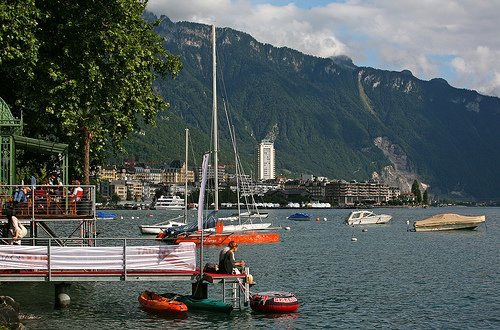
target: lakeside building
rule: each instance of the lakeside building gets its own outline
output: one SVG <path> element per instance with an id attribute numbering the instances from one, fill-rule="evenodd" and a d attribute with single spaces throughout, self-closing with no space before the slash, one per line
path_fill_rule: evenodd
<path id="1" fill-rule="evenodd" d="M 225 183 L 227 178 L 226 171 L 226 165 L 224 164 L 219 164 L 218 167 L 218 180 L 219 184 Z M 215 172 L 213 167 L 210 163 L 208 166 L 207 176 L 207 180 L 213 180 L 214 178 L 214 172 Z M 197 179 L 195 179 L 199 182 L 202 177 L 202 167 L 200 166 L 196 168 L 197 175 Z"/>
<path id="2" fill-rule="evenodd" d="M 163 182 L 167 184 L 174 184 L 178 185 L 185 184 L 186 180 L 186 163 L 181 160 L 175 160 L 171 162 L 169 167 L 165 168 L 164 173 L 164 178 Z M 193 184 L 194 184 L 195 180 L 195 175 L 194 171 L 187 169 L 187 182 Z"/>
<path id="3" fill-rule="evenodd" d="M 343 206 L 351 206 L 357 203 L 370 203 L 379 205 L 385 203 L 389 200 L 389 186 L 372 181 L 362 182 L 353 181 L 349 182 L 342 180 L 337 180 L 339 181 L 331 182 L 326 185 L 326 199 L 330 202 Z"/>
<path id="4" fill-rule="evenodd" d="M 303 175 L 298 179 L 292 180 L 280 175 L 275 179 L 253 182 L 245 187 L 244 194 L 252 194 L 260 196 L 277 194 L 286 199 L 310 199 L 342 206 L 352 206 L 359 203 L 367 203 L 380 205 L 403 197 L 399 188 L 387 186 L 376 181 L 369 181 L 359 182 L 355 181 L 335 180 L 330 181 L 326 178 L 318 178 L 311 175 Z M 170 194 L 185 194 L 185 165 L 183 161 L 172 161 L 168 167 L 155 169 L 137 166 L 120 167 L 114 166 L 100 167 L 98 173 L 100 180 L 100 190 L 102 195 L 109 198 L 115 194 L 122 200 L 133 199 L 137 201 L 152 200 L 159 189 Z M 233 190 L 237 189 L 234 176 L 226 173 L 226 165 L 221 164 L 218 171 L 220 187 L 227 186 Z M 188 195 L 199 179 L 195 177 L 195 173 L 201 176 L 201 168 L 196 168 L 196 171 L 188 170 Z M 210 165 L 209 170 L 209 178 L 213 179 L 214 171 Z"/>
<path id="5" fill-rule="evenodd" d="M 256 180 L 262 181 L 266 180 L 275 179 L 275 154 L 274 143 L 269 140 L 262 140 L 256 148 L 255 156 L 255 160 Z"/>

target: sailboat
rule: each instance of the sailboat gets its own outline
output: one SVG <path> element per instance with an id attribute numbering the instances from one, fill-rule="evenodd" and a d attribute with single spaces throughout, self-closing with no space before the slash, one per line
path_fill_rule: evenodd
<path id="1" fill-rule="evenodd" d="M 250 221 L 242 223 L 239 200 L 240 185 L 239 176 L 242 172 L 238 155 L 235 143 L 234 130 L 230 128 L 231 137 L 236 160 L 236 171 L 238 199 L 238 224 L 225 226 L 223 222 L 219 220 L 215 228 L 209 228 L 196 233 L 181 235 L 175 240 L 175 244 L 182 242 L 194 242 L 198 244 L 202 243 L 208 245 L 213 244 L 217 245 L 226 244 L 230 241 L 234 241 L 240 243 L 256 243 L 279 242 L 280 234 L 263 230 L 271 228 L 271 223 L 253 223 Z M 214 183 L 215 188 L 214 195 L 214 200 L 215 210 L 217 213 L 219 204 L 218 197 L 218 139 L 217 116 L 216 70 L 215 26 L 212 26 L 212 36 L 213 92 L 213 109 L 212 120 L 213 127 Z"/>
<path id="2" fill-rule="evenodd" d="M 187 213 L 188 207 L 187 203 L 188 181 L 188 147 L 189 133 L 189 129 L 185 129 L 185 188 L 184 208 L 184 214 L 168 220 L 158 223 L 150 225 L 139 225 L 140 230 L 142 234 L 152 234 L 156 235 L 160 233 L 169 228 L 183 226 L 187 224 Z"/>

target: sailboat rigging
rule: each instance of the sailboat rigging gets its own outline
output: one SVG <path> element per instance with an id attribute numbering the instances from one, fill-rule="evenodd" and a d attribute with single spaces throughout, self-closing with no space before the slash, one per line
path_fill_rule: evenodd
<path id="1" fill-rule="evenodd" d="M 238 225 L 220 226 L 212 226 L 210 222 L 217 213 L 219 209 L 218 190 L 218 148 L 217 110 L 216 91 L 216 63 L 215 40 L 215 26 L 212 26 L 213 70 L 213 107 L 212 114 L 213 136 L 213 152 L 214 161 L 213 165 L 214 179 L 214 212 L 203 221 L 202 207 L 204 199 L 206 176 L 205 166 L 209 166 L 205 163 L 207 157 L 204 156 L 204 166 L 203 171 L 205 174 L 202 178 L 202 185 L 200 188 L 200 196 L 198 204 L 198 222 L 197 227 L 188 225 L 177 228 L 173 228 L 167 229 L 164 240 L 177 244 L 181 242 L 194 242 L 197 244 L 209 244 L 218 245 L 227 244 L 231 241 L 242 243 L 262 243 L 279 242 L 280 237 L 278 233 L 273 233 L 260 230 L 270 227 L 272 224 L 265 224 L 239 223 Z M 229 128 L 235 154 L 237 166 L 237 174 L 243 173 L 236 147 L 234 135 L 234 128 L 229 124 Z M 238 191 L 241 188 L 238 182 Z M 196 227 L 198 232 L 194 232 Z M 223 224 L 220 220 L 218 223 Z"/>
<path id="2" fill-rule="evenodd" d="M 142 234 L 152 234 L 156 235 L 160 233 L 164 230 L 168 228 L 177 227 L 183 226 L 187 224 L 188 214 L 188 206 L 187 202 L 188 188 L 188 149 L 189 133 L 189 129 L 185 128 L 185 166 L 184 177 L 185 181 L 184 194 L 184 213 L 174 218 L 169 219 L 165 221 L 151 225 L 139 225 Z"/>

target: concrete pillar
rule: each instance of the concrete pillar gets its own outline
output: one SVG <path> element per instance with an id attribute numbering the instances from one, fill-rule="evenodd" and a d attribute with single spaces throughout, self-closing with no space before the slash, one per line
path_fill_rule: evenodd
<path id="1" fill-rule="evenodd" d="M 58 309 L 65 308 L 69 306 L 70 305 L 70 301 L 69 290 L 71 284 L 67 283 L 55 283 L 55 308 Z"/>

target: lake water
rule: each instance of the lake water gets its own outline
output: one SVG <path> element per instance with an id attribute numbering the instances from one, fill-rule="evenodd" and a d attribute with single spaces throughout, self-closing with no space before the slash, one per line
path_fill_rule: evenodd
<path id="1" fill-rule="evenodd" d="M 109 282 L 73 284 L 70 290 L 71 306 L 63 310 L 54 310 L 54 289 L 52 284 L 44 283 L 23 284 L 1 283 L 0 294 L 10 295 L 19 302 L 23 313 L 30 314 L 33 319 L 25 322 L 29 329 L 131 329 L 202 328 L 207 329 L 262 328 L 309 329 L 329 328 L 466 329 L 500 329 L 500 208 L 444 208 L 410 209 L 397 208 L 393 209 L 374 209 L 376 213 L 392 214 L 393 218 L 389 224 L 351 227 L 342 224 L 350 210 L 335 209 L 307 211 L 322 221 L 298 222 L 287 220 L 287 216 L 299 210 L 270 210 L 269 220 L 276 226 L 289 226 L 291 230 L 280 230 L 281 242 L 276 244 L 250 245 L 241 244 L 236 259 L 245 259 L 258 285 L 251 288 L 253 292 L 276 290 L 294 292 L 300 303 L 298 313 L 282 315 L 263 315 L 253 313 L 249 307 L 228 316 L 201 312 L 190 312 L 185 319 L 162 317 L 148 313 L 141 309 L 137 301 L 138 294 L 145 289 L 160 292 L 190 293 L 190 282 Z M 434 214 L 447 212 L 475 215 L 486 214 L 487 223 L 474 231 L 456 231 L 425 233 L 407 232 L 406 220 L 415 221 Z M 119 219 L 98 221 L 100 237 L 124 236 L 133 237 L 141 236 L 137 225 L 160 222 L 170 213 L 163 211 L 117 211 Z M 205 262 L 216 261 L 219 248 L 205 248 Z M 220 298 L 221 285 L 209 285 L 209 297 Z M 232 211 L 220 211 L 224 215 Z"/>

